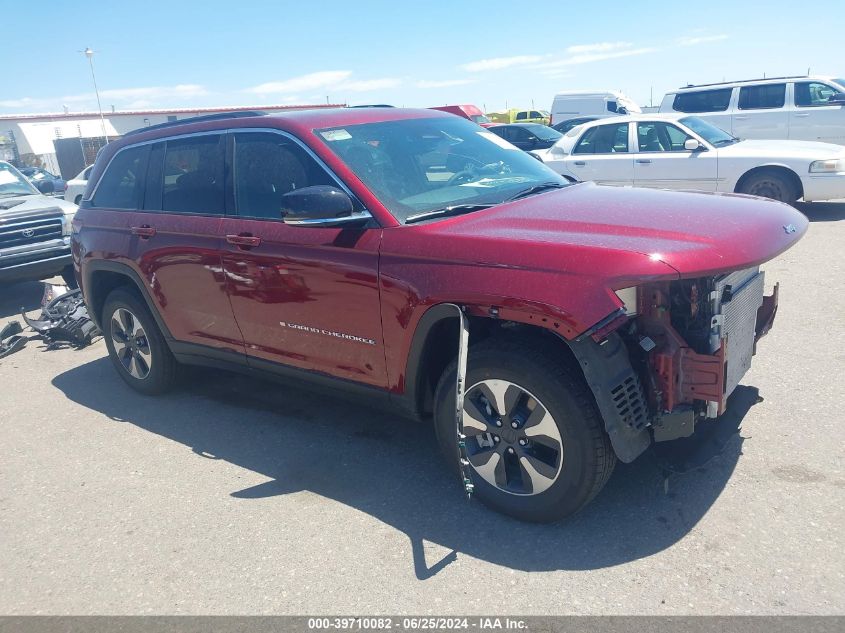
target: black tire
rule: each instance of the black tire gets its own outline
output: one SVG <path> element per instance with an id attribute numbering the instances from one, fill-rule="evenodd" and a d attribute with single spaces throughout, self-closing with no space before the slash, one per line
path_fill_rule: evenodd
<path id="1" fill-rule="evenodd" d="M 133 389 L 147 395 L 162 394 L 174 385 L 176 377 L 177 363 L 144 301 L 128 287 L 119 287 L 111 292 L 105 300 L 101 321 L 109 356 L 119 375 Z M 132 318 L 128 320 L 124 318 L 127 312 Z M 126 336 L 127 331 L 134 336 Z"/>
<path id="2" fill-rule="evenodd" d="M 518 519 L 536 522 L 552 522 L 571 516 L 595 497 L 608 481 L 617 460 L 591 393 L 577 369 L 572 369 L 551 351 L 534 341 L 516 336 L 489 339 L 472 347 L 469 353 L 466 384 L 468 398 L 475 387 L 487 379 L 511 383 L 527 392 L 550 414 L 559 433 L 562 446 L 556 479 L 549 487 L 538 493 L 516 494 L 506 491 L 485 479 L 473 468 L 473 480 L 476 496 L 489 507 Z M 445 370 L 435 393 L 434 411 L 436 435 L 442 451 L 454 469 L 458 468 L 457 431 L 454 416 L 456 361 Z M 468 448 L 479 445 L 478 439 L 467 437 Z M 495 446 L 506 446 L 506 440 L 503 434 Z M 517 460 L 522 460 L 520 449 L 515 447 Z M 501 462 L 509 458 L 502 455 Z"/>
<path id="3" fill-rule="evenodd" d="M 799 197 L 794 185 L 790 178 L 783 174 L 773 170 L 764 170 L 753 174 L 744 180 L 739 190 L 740 193 L 764 197 L 787 203 L 795 202 Z"/>

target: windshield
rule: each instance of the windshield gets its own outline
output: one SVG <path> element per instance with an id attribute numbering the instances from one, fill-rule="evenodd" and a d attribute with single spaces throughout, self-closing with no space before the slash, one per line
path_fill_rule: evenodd
<path id="1" fill-rule="evenodd" d="M 845 91 L 845 79 L 839 78 L 833 80 L 834 84 L 835 83 Z"/>
<path id="2" fill-rule="evenodd" d="M 39 192 L 13 167 L 6 163 L 0 163 L 0 197 L 10 197 L 20 195 L 38 194 Z"/>
<path id="3" fill-rule="evenodd" d="M 739 140 L 725 131 L 697 117 L 686 117 L 679 120 L 680 122 L 702 137 L 709 143 L 716 147 L 720 147 L 732 144 Z"/>
<path id="4" fill-rule="evenodd" d="M 472 121 L 478 124 L 486 123 L 490 123 L 491 121 L 484 115 L 471 115 L 470 118 Z"/>
<path id="5" fill-rule="evenodd" d="M 498 204 L 532 186 L 549 183 L 564 185 L 568 182 L 539 161 L 495 135 L 462 118 L 438 118 L 389 121 L 315 130 L 328 146 L 364 183 L 399 221 L 404 222 L 411 216 L 456 205 Z"/>

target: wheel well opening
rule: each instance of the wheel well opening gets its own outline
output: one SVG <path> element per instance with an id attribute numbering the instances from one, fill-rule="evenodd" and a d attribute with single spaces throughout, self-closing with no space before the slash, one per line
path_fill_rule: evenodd
<path id="1" fill-rule="evenodd" d="M 438 383 L 445 369 L 457 356 L 458 333 L 459 323 L 457 317 L 442 319 L 433 326 L 426 337 L 417 373 L 416 396 L 417 411 L 425 418 L 433 413 L 434 395 Z M 578 363 L 571 349 L 557 334 L 538 326 L 480 317 L 470 317 L 470 348 L 476 344 L 489 338 L 503 335 L 524 337 L 527 341 L 538 340 L 551 349 L 557 349 L 563 358 L 581 371 Z"/>
<path id="2" fill-rule="evenodd" d="M 741 176 L 737 182 L 734 192 L 741 193 L 749 178 L 764 173 L 772 173 L 777 174 L 787 179 L 791 184 L 797 199 L 803 197 L 803 185 L 799 176 L 792 170 L 786 167 L 773 165 L 771 166 L 764 166 L 753 168 Z"/>
<path id="3" fill-rule="evenodd" d="M 110 271 L 93 271 L 89 284 L 86 289 L 89 302 L 89 313 L 94 316 L 96 322 L 102 325 L 102 311 L 107 297 L 113 290 L 121 286 L 125 286 L 135 291 L 135 286 L 131 279 L 121 273 Z"/>

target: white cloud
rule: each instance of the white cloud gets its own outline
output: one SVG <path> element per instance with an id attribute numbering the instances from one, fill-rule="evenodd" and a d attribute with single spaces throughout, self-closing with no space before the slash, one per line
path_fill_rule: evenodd
<path id="1" fill-rule="evenodd" d="M 347 70 L 334 70 L 332 71 L 320 71 L 281 81 L 265 83 L 246 89 L 245 92 L 262 95 L 297 93 L 305 91 L 329 89 L 333 91 L 362 92 L 375 91 L 397 86 L 403 82 L 399 78 L 350 79 L 353 73 Z"/>
<path id="2" fill-rule="evenodd" d="M 633 45 L 628 42 L 603 42 L 591 44 L 569 46 L 566 50 L 566 52 L 574 55 L 577 54 L 603 52 L 629 47 Z"/>
<path id="3" fill-rule="evenodd" d="M 678 38 L 676 41 L 677 45 L 682 46 L 691 46 L 699 44 L 724 40 L 729 38 L 727 34 L 720 34 L 718 35 L 706 36 L 684 37 Z"/>
<path id="4" fill-rule="evenodd" d="M 338 85 L 337 89 L 342 91 L 359 92 L 366 92 L 380 90 L 397 86 L 402 83 L 402 79 L 392 78 L 378 78 L 380 79 L 362 80 L 356 80 L 343 82 Z"/>
<path id="5" fill-rule="evenodd" d="M 158 100 L 175 99 L 186 99 L 206 96 L 211 93 L 203 86 L 195 84 L 181 84 L 173 86 L 159 86 L 100 90 L 101 101 L 116 102 L 129 105 L 125 102 L 154 102 Z M 62 103 L 74 103 L 91 102 L 97 100 L 94 92 L 63 96 L 58 100 Z"/>
<path id="6" fill-rule="evenodd" d="M 347 79 L 353 72 L 344 70 L 336 71 L 320 71 L 281 81 L 264 83 L 247 89 L 245 92 L 257 94 L 274 94 L 291 93 L 322 88 L 329 86 L 336 86 Z"/>
<path id="7" fill-rule="evenodd" d="M 28 97 L 14 99 L 0 100 L 0 107 L 7 108 L 24 108 L 33 107 L 42 102 L 42 100 L 33 99 Z"/>
<path id="8" fill-rule="evenodd" d="M 535 55 L 523 55 L 519 56 L 485 59 L 479 60 L 464 64 L 460 68 L 469 72 L 474 72 L 492 70 L 499 70 L 516 66 L 523 66 L 541 61 L 544 57 Z"/>
<path id="9" fill-rule="evenodd" d="M 615 59 L 645 54 L 654 52 L 658 50 L 657 48 L 647 47 L 642 48 L 628 49 L 612 52 L 573 55 L 565 58 L 551 61 L 536 65 L 535 68 L 557 68 L 601 61 L 611 59 Z"/>
<path id="10" fill-rule="evenodd" d="M 449 80 L 421 80 L 416 83 L 416 87 L 424 89 L 450 87 L 477 83 L 478 79 L 453 79 Z"/>

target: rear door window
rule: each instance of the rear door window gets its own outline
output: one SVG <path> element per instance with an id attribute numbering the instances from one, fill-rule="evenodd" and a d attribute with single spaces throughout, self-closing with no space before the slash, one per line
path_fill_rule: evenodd
<path id="1" fill-rule="evenodd" d="M 573 150 L 573 154 L 597 154 L 624 153 L 628 152 L 628 122 L 619 124 L 596 126 L 586 131 Z"/>
<path id="2" fill-rule="evenodd" d="M 817 82 L 796 82 L 794 85 L 795 96 L 794 100 L 796 106 L 803 107 L 816 107 L 829 105 L 829 101 L 831 97 L 841 92 L 828 84 Z"/>
<path id="3" fill-rule="evenodd" d="M 147 161 L 150 149 L 149 145 L 125 148 L 118 152 L 112 159 L 98 184 L 91 203 L 94 207 L 133 210 L 140 208 L 144 189 L 144 175 L 146 171 Z"/>
<path id="4" fill-rule="evenodd" d="M 177 213 L 223 215 L 225 207 L 224 200 L 224 159 L 225 155 L 224 134 L 213 134 L 167 140 L 164 150 L 162 193 L 161 209 L 166 212 Z"/>
<path id="5" fill-rule="evenodd" d="M 516 114 L 516 120 L 518 121 L 527 119 L 528 112 L 524 111 L 521 111 Z"/>
<path id="6" fill-rule="evenodd" d="M 718 89 L 679 93 L 674 97 L 673 107 L 676 111 L 688 113 L 719 112 L 727 110 L 729 106 L 733 88 Z"/>
<path id="7" fill-rule="evenodd" d="M 235 202 L 238 215 L 242 217 L 276 219 L 281 220 L 282 196 L 294 190 L 317 185 L 337 185 L 333 178 L 298 144 L 291 139 L 281 134 L 259 132 L 244 132 L 234 134 L 234 170 L 233 175 Z"/>
<path id="8" fill-rule="evenodd" d="M 738 107 L 740 110 L 763 109 L 771 109 L 782 108 L 785 103 L 785 97 L 786 83 L 782 84 L 766 84 L 754 86 L 745 86 L 741 87 L 739 96 Z"/>

